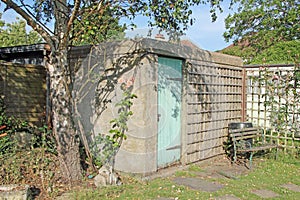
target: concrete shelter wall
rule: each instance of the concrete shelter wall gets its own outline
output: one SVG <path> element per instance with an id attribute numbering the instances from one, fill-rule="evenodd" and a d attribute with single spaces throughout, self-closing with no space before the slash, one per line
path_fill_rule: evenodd
<path id="1" fill-rule="evenodd" d="M 77 123 L 81 132 L 91 134 L 91 142 L 95 135 L 108 133 L 111 128 L 109 121 L 118 116 L 115 105 L 121 98 L 120 84 L 134 79 L 132 92 L 138 96 L 134 101 L 132 108 L 133 115 L 128 122 L 127 140 L 124 141 L 115 159 L 115 168 L 121 171 L 144 174 L 155 172 L 157 168 L 156 150 L 157 146 L 157 56 L 178 58 L 185 61 L 183 68 L 182 120 L 181 141 L 181 164 L 188 164 L 224 154 L 223 143 L 227 137 L 227 123 L 240 120 L 243 102 L 242 93 L 243 83 L 242 62 L 240 58 L 207 51 L 197 48 L 193 48 L 178 44 L 149 39 L 129 40 L 119 42 L 105 43 L 98 47 L 92 48 L 88 56 L 81 58 L 81 66 L 76 67 L 75 88 Z"/>
<path id="2" fill-rule="evenodd" d="M 154 40 L 144 40 L 142 47 L 148 51 L 163 56 L 167 56 L 185 59 L 185 64 L 183 71 L 182 111 L 181 150 L 181 164 L 187 164 L 192 163 L 218 156 L 225 153 L 223 144 L 227 139 L 228 129 L 228 123 L 239 121 L 243 118 L 243 107 L 244 103 L 243 94 L 244 90 L 243 64 L 242 59 L 238 57 L 226 55 L 219 53 L 206 51 L 199 48 L 193 48 L 179 44 L 175 44 Z"/>
<path id="3" fill-rule="evenodd" d="M 137 97 L 133 102 L 132 110 L 133 114 L 128 123 L 129 131 L 125 134 L 129 137 L 123 141 L 122 147 L 116 156 L 115 163 L 115 169 L 127 172 L 142 173 L 147 173 L 156 171 L 156 155 L 157 127 L 157 98 L 156 87 L 157 71 L 156 62 L 150 62 L 145 58 L 140 65 L 139 65 L 133 70 L 124 75 L 123 79 L 128 80 L 134 77 L 135 81 L 134 81 L 132 93 L 137 95 Z"/>
<path id="4" fill-rule="evenodd" d="M 76 115 L 78 129 L 86 134 L 90 134 L 89 139 L 91 143 L 98 134 L 108 134 L 111 127 L 110 121 L 118 116 L 118 107 L 114 106 L 123 98 L 123 93 L 120 87 L 122 83 L 128 84 L 132 84 L 132 93 L 137 95 L 138 98 L 134 99 L 131 109 L 133 115 L 128 122 L 128 126 L 127 139 L 123 141 L 122 145 L 115 158 L 114 163 L 115 169 L 126 172 L 143 173 L 148 173 L 156 171 L 156 167 L 157 107 L 156 81 L 157 67 L 156 56 L 150 53 L 143 51 L 132 41 L 127 41 L 123 43 L 118 43 L 92 48 L 88 56 L 81 59 L 81 65 L 76 72 L 75 83 Z"/>

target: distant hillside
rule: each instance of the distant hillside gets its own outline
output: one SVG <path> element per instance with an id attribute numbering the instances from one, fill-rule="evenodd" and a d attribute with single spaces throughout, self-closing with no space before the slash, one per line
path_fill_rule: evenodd
<path id="1" fill-rule="evenodd" d="M 258 54 L 256 56 L 254 49 L 249 45 L 235 44 L 237 45 L 231 45 L 218 52 L 220 52 L 226 54 L 242 57 L 244 61 L 245 64 L 287 64 L 291 63 L 300 62 L 300 40 L 295 40 L 293 41 L 281 42 L 274 45 L 269 48 L 264 50 Z"/>

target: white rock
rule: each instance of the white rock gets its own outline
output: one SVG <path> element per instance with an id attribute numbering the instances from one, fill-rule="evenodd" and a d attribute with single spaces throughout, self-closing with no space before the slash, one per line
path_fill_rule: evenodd
<path id="1" fill-rule="evenodd" d="M 121 185 L 122 183 L 120 178 L 117 173 L 113 172 L 113 170 L 111 166 L 104 165 L 99 169 L 98 174 L 94 179 L 94 184 L 98 187 L 109 185 Z"/>

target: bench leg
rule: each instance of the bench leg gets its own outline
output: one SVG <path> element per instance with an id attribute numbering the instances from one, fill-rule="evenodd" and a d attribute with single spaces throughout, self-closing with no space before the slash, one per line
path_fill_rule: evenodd
<path id="1" fill-rule="evenodd" d="M 233 162 L 236 163 L 237 159 L 237 154 L 235 146 L 234 149 L 234 153 Z"/>
<path id="2" fill-rule="evenodd" d="M 252 167 L 252 162 L 253 152 L 251 151 L 249 159 L 249 169 L 253 168 Z"/>

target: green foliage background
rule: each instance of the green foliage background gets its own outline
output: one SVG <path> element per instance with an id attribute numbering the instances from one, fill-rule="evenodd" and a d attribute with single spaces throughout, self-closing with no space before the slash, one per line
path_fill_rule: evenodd
<path id="1" fill-rule="evenodd" d="M 270 0 L 266 1 L 258 0 L 232 0 L 231 5 L 233 9 L 233 13 L 228 15 L 225 20 L 226 31 L 223 35 L 226 41 L 233 40 L 235 45 L 220 51 L 223 53 L 243 57 L 245 64 L 280 64 L 299 63 L 300 31 L 300 1 L 288 0 L 283 1 L 277 0 Z"/>
<path id="2" fill-rule="evenodd" d="M 261 64 L 262 62 L 268 64 L 280 64 L 284 63 L 285 64 L 289 64 L 297 62 L 299 62 L 300 48 L 300 40 L 293 40 L 295 41 L 280 42 L 266 49 L 256 56 L 251 60 L 251 64 Z"/>
<path id="3" fill-rule="evenodd" d="M 0 38 L 1 44 L 0 42 L 0 47 L 7 47 L 19 45 L 24 45 L 40 43 L 44 40 L 40 37 L 38 33 L 32 30 L 28 32 L 27 33 L 26 27 L 26 23 L 25 21 L 18 18 L 16 18 L 16 21 L 11 23 L 6 23 L 5 21 L 1 20 L 2 15 L 0 12 Z"/>
<path id="4" fill-rule="evenodd" d="M 224 49 L 220 51 L 221 53 L 242 57 L 243 59 L 245 64 L 289 64 L 297 62 L 297 64 L 300 60 L 299 61 L 300 55 L 300 40 L 294 40 L 290 41 L 285 41 L 279 42 L 265 49 L 259 53 L 256 53 L 255 48 L 251 46 L 244 47 L 240 45 L 234 45 Z"/>
<path id="5" fill-rule="evenodd" d="M 266 1 L 258 0 L 231 0 L 234 5 L 234 13 L 229 15 L 225 20 L 226 30 L 224 36 L 226 40 L 232 39 L 236 42 L 245 42 L 256 48 L 257 52 L 283 41 L 291 41 L 300 39 L 300 25 L 299 21 L 300 17 L 300 1 L 288 0 L 283 1 L 279 0 L 270 0 Z"/>

